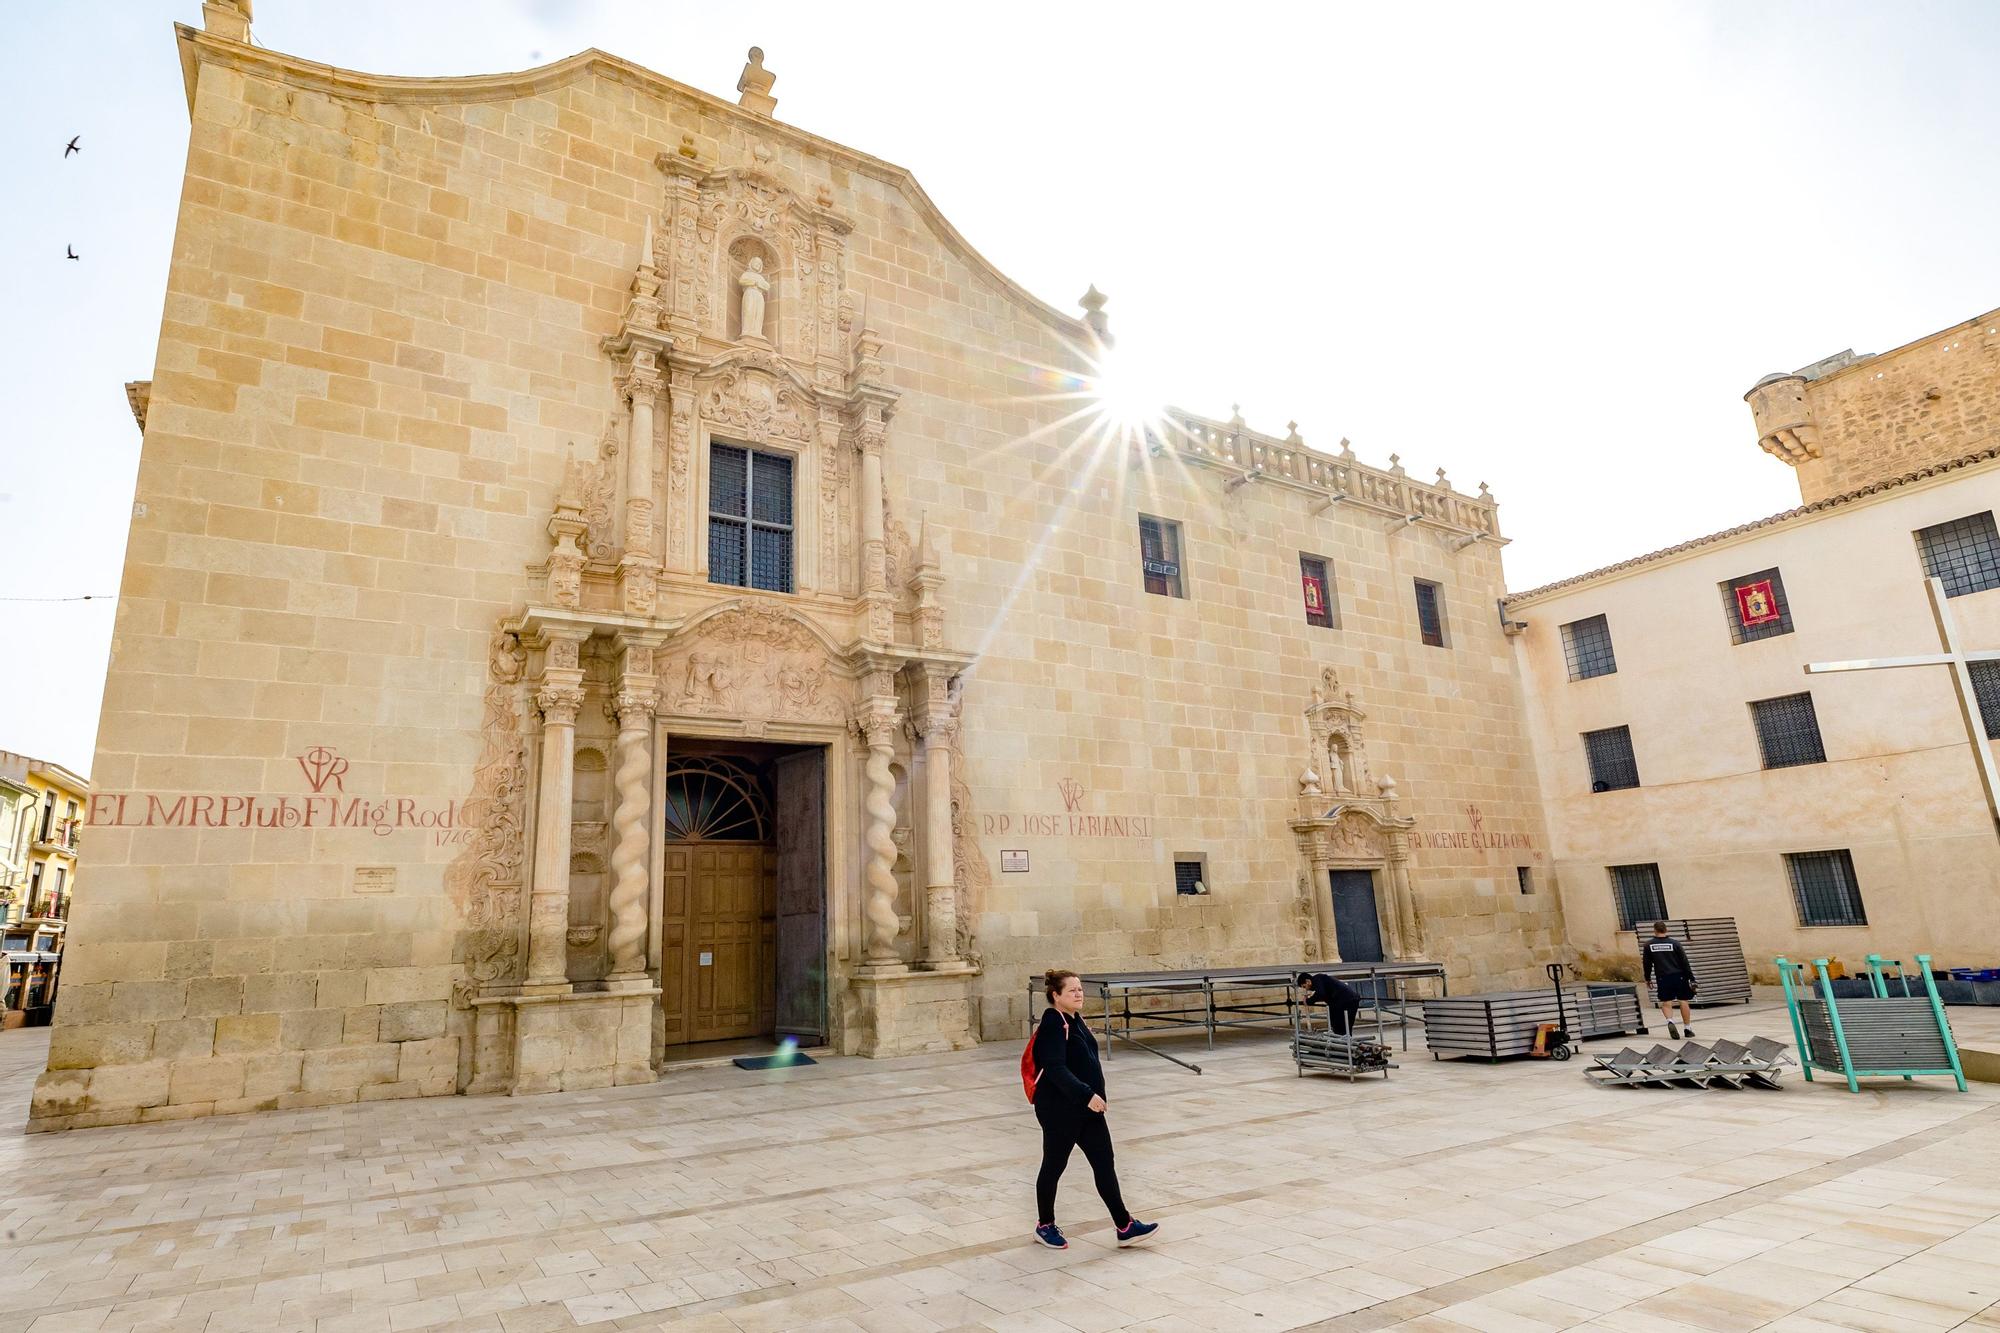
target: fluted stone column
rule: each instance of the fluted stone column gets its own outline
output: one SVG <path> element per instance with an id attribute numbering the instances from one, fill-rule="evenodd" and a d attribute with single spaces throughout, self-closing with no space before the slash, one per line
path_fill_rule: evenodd
<path id="1" fill-rule="evenodd" d="M 628 639 L 623 645 L 624 660 L 620 688 L 610 706 L 618 723 L 614 785 L 613 839 L 610 863 L 612 881 L 608 897 L 610 973 L 607 981 L 615 988 L 634 988 L 650 984 L 645 972 L 649 889 L 651 734 L 656 695 L 652 644 Z"/>
<path id="2" fill-rule="evenodd" d="M 864 888 L 864 968 L 879 971 L 901 966 L 895 947 L 901 923 L 896 908 L 897 883 L 893 870 L 897 850 L 893 837 L 895 814 L 893 799 L 895 783 L 891 767 L 896 727 L 895 706 L 892 700 L 871 700 L 857 722 L 868 749 L 865 771 L 865 839 L 868 851 Z"/>
<path id="3" fill-rule="evenodd" d="M 575 721 L 583 701 L 583 673 L 577 662 L 584 632 L 546 636 L 544 645 L 545 663 L 535 700 L 544 719 L 529 911 L 528 988 L 535 991 L 568 990 L 567 941 L 573 782 Z"/>
<path id="4" fill-rule="evenodd" d="M 935 967 L 958 962 L 954 856 L 951 823 L 951 770 L 952 746 L 959 720 L 948 712 L 929 716 L 924 720 L 925 798 L 924 823 L 925 841 L 925 962 Z"/>

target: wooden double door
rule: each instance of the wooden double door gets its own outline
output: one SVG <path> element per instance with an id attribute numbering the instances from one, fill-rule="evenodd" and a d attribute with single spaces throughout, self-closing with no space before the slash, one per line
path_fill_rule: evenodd
<path id="1" fill-rule="evenodd" d="M 825 942 L 822 751 L 812 750 L 773 754 L 684 754 L 669 761 L 664 788 L 667 838 L 664 846 L 661 981 L 665 1039 L 669 1045 L 789 1034 L 813 1044 L 825 1037 Z"/>

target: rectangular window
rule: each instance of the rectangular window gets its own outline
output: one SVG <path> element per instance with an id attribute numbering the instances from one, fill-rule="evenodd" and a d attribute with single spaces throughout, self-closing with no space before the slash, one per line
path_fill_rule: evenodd
<path id="1" fill-rule="evenodd" d="M 1780 571 L 1774 567 L 1739 577 L 1720 584 L 1727 622 L 1730 627 L 1732 643 L 1737 645 L 1793 633 L 1794 627 Z"/>
<path id="2" fill-rule="evenodd" d="M 1414 582 L 1416 606 L 1421 639 L 1424 645 L 1442 647 L 1446 646 L 1443 598 L 1441 584 L 1417 578 Z"/>
<path id="3" fill-rule="evenodd" d="M 788 456 L 715 443 L 710 447 L 709 578 L 711 583 L 788 593 L 794 591 L 793 460 Z"/>
<path id="4" fill-rule="evenodd" d="M 1560 629 L 1569 680 L 1576 681 L 1615 673 L 1617 669 L 1607 618 L 1602 614 L 1562 625 Z"/>
<path id="5" fill-rule="evenodd" d="M 1628 725 L 1583 733 L 1582 737 L 1589 768 L 1593 793 L 1638 787 L 1640 783 Z"/>
<path id="6" fill-rule="evenodd" d="M 1985 660 L 1968 663 L 1976 701 L 1983 721 L 1986 736 L 1990 739 L 2000 739 L 2000 661 Z"/>
<path id="7" fill-rule="evenodd" d="M 1531 867 L 1520 865 L 1517 869 L 1517 877 L 1520 893 L 1524 895 L 1532 894 L 1534 890 Z"/>
<path id="8" fill-rule="evenodd" d="M 1865 926 L 1867 921 L 1849 850 L 1838 850 L 1786 855 L 1792 885 L 1798 919 L 1801 926 Z"/>
<path id="9" fill-rule="evenodd" d="M 1826 762 L 1811 694 L 1806 692 L 1753 702 L 1749 705 L 1765 770 Z"/>
<path id="10" fill-rule="evenodd" d="M 1140 537 L 1144 588 L 1148 593 L 1179 598 L 1186 596 L 1182 567 L 1182 540 L 1181 525 L 1177 522 L 1140 514 L 1138 520 Z"/>
<path id="11" fill-rule="evenodd" d="M 1657 864 L 1610 866 L 1615 903 L 1621 931 L 1634 931 L 1651 921 L 1666 919 L 1667 913 L 1659 871 Z"/>
<path id="12" fill-rule="evenodd" d="M 1332 628 L 1336 626 L 1335 612 L 1329 570 L 1329 563 L 1326 559 L 1301 553 L 1300 565 L 1303 605 L 1307 624 L 1324 628 Z"/>
<path id="13" fill-rule="evenodd" d="M 55 792 L 46 792 L 42 806 L 40 828 L 38 839 L 44 841 L 49 840 L 54 814 Z"/>
<path id="14" fill-rule="evenodd" d="M 1174 874 L 1176 894 L 1180 896 L 1202 895 L 1208 892 L 1207 874 L 1205 856 L 1186 859 L 1177 858 L 1174 862 Z"/>
<path id="15" fill-rule="evenodd" d="M 1946 597 L 1955 597 L 2000 586 L 2000 531 L 1996 530 L 1994 513 L 1988 511 L 1919 530 L 1915 534 L 1925 576 L 1942 579 Z"/>

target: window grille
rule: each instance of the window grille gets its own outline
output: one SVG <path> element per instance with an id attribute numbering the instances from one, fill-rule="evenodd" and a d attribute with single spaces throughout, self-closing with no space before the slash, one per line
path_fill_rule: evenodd
<path id="1" fill-rule="evenodd" d="M 1333 628 L 1336 623 L 1328 562 L 1322 558 L 1302 554 L 1300 555 L 1301 589 L 1307 624 L 1324 628 Z"/>
<path id="2" fill-rule="evenodd" d="M 1612 674 L 1617 670 L 1607 618 L 1602 614 L 1562 625 L 1560 628 L 1569 680 L 1574 681 Z"/>
<path id="3" fill-rule="evenodd" d="M 1620 931 L 1634 931 L 1646 923 L 1668 918 L 1659 870 L 1656 863 L 1610 867 Z"/>
<path id="4" fill-rule="evenodd" d="M 1849 850 L 1838 850 L 1786 855 L 1793 893 L 1800 926 L 1865 926 L 1867 921 Z"/>
<path id="5" fill-rule="evenodd" d="M 1532 894 L 1534 890 L 1531 867 L 1520 865 L 1517 869 L 1517 877 L 1520 893 L 1524 895 Z"/>
<path id="6" fill-rule="evenodd" d="M 1990 739 L 2000 739 L 2000 661 L 1987 660 L 1968 663 L 1976 701 L 1983 721 L 1986 736 Z"/>
<path id="7" fill-rule="evenodd" d="M 1996 530 L 1994 514 L 1989 511 L 1918 530 L 1915 535 L 1926 577 L 1941 578 L 1947 597 L 1955 597 L 2000 586 L 2000 531 Z"/>
<path id="8" fill-rule="evenodd" d="M 710 454 L 709 545 L 709 582 L 786 593 L 794 591 L 793 460 L 788 456 L 715 443 Z"/>
<path id="9" fill-rule="evenodd" d="M 1207 892 L 1205 865 L 1201 860 L 1175 860 L 1174 865 L 1175 886 L 1177 895 L 1198 895 Z"/>
<path id="10" fill-rule="evenodd" d="M 1719 585 L 1724 604 L 1726 620 L 1730 628 L 1732 644 L 1739 645 L 1788 634 L 1794 631 L 1790 605 L 1779 569 L 1774 567 L 1729 580 Z M 1758 584 L 1770 584 L 1770 592 L 1777 618 L 1749 624 L 1744 622 L 1742 592 L 1756 590 Z"/>
<path id="11" fill-rule="evenodd" d="M 1441 586 L 1434 582 L 1419 579 L 1414 581 L 1416 605 L 1421 640 L 1425 645 L 1441 647 L 1445 646 L 1445 637 Z"/>
<path id="12" fill-rule="evenodd" d="M 1589 766 L 1593 793 L 1638 787 L 1640 783 L 1628 725 L 1584 733 L 1582 737 Z"/>
<path id="13" fill-rule="evenodd" d="M 1186 596 L 1181 561 L 1181 527 L 1180 523 L 1141 514 L 1138 519 L 1141 545 L 1143 583 L 1148 593 L 1180 598 Z"/>
<path id="14" fill-rule="evenodd" d="M 1765 770 L 1825 762 L 1826 758 L 1810 692 L 1750 702 L 1750 708 Z"/>

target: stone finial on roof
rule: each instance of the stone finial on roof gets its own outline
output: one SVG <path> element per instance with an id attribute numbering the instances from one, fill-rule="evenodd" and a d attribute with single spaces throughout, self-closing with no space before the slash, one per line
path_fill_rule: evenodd
<path id="1" fill-rule="evenodd" d="M 205 30 L 212 35 L 234 41 L 248 43 L 250 39 L 250 27 L 252 20 L 252 0 L 205 0 L 203 10 Z"/>
<path id="2" fill-rule="evenodd" d="M 1436 470 L 1436 480 L 1435 484 L 1437 488 L 1449 491 L 1452 488 L 1447 477 L 1446 470 L 1441 467 Z"/>
<path id="3" fill-rule="evenodd" d="M 1288 434 L 1283 442 L 1287 447 L 1302 448 L 1306 445 L 1297 428 L 1298 423 L 1294 420 L 1288 422 Z"/>
<path id="4" fill-rule="evenodd" d="M 739 105 L 760 115 L 773 116 L 777 102 L 770 92 L 777 77 L 763 66 L 764 51 L 759 47 L 753 46 L 748 49 L 748 59 L 739 77 L 736 87 L 740 94 Z"/>
<path id="5" fill-rule="evenodd" d="M 1108 317 L 1103 311 L 1109 299 L 1092 284 L 1078 302 L 1084 313 L 1084 320 L 1101 342 L 1108 344 L 1112 341 L 1108 326 Z"/>

